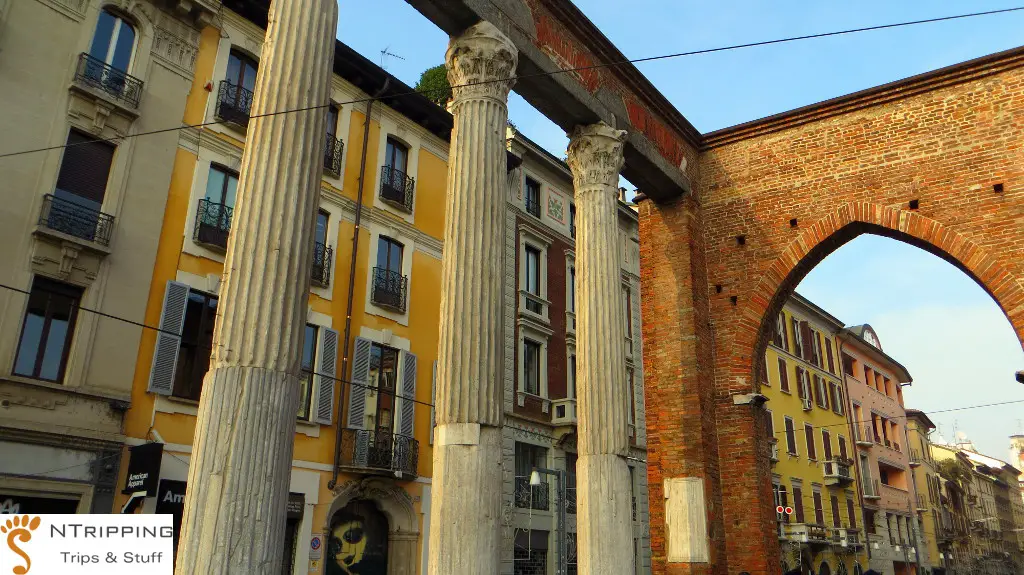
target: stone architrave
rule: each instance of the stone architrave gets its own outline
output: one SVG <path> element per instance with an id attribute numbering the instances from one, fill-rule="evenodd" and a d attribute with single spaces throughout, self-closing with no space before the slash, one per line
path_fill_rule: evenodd
<path id="1" fill-rule="evenodd" d="M 513 43 L 490 23 L 482 21 L 451 40 L 445 58 L 453 96 L 449 109 L 455 118 L 450 149 L 442 266 L 438 374 L 435 402 L 436 415 L 428 569 L 429 575 L 450 575 L 458 573 L 498 573 L 501 544 L 500 527 L 502 478 L 501 427 L 503 423 L 503 320 L 502 285 L 505 208 L 507 97 L 513 84 L 518 55 Z"/>
<path id="2" fill-rule="evenodd" d="M 627 133 L 601 123 L 576 127 L 571 134 L 567 161 L 573 174 L 576 215 L 577 416 L 578 420 L 577 508 L 578 561 L 581 573 L 587 575 L 618 575 L 634 572 L 632 528 L 632 507 L 628 468 L 625 457 L 628 453 L 628 421 L 629 397 L 627 393 L 624 343 L 625 329 L 621 305 L 622 296 L 618 229 L 618 176 L 624 163 L 623 148 Z"/>
<path id="3" fill-rule="evenodd" d="M 337 0 L 272 0 L 247 139 L 242 159 L 236 204 L 224 268 L 210 369 L 204 380 L 195 432 L 176 568 L 177 574 L 275 574 L 280 573 L 299 388 L 300 358 L 310 280 L 311 250 L 326 129 L 325 108 L 309 109 L 328 104 L 337 17 Z M 307 111 L 275 115 L 264 115 L 294 108 Z"/>

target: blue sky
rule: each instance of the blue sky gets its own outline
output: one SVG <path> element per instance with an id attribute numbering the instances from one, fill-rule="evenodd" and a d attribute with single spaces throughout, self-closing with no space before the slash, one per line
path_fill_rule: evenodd
<path id="1" fill-rule="evenodd" d="M 834 253 L 810 273 L 797 289 L 848 324 L 870 323 L 877 329 L 884 349 L 906 365 L 916 380 L 906 394 L 908 405 L 925 411 L 1011 400 L 1024 400 L 1024 386 L 1013 382 L 1013 371 L 1024 368 L 1024 354 L 1008 323 L 993 301 L 969 278 L 945 262 L 911 246 L 883 238 L 862 236 Z M 715 130 L 1024 44 L 1024 13 L 1010 13 L 644 63 L 637 66 L 701 132 Z M 863 1 L 843 3 L 800 0 L 706 2 L 693 0 L 576 0 L 576 4 L 628 57 L 635 58 L 807 34 L 1013 7 L 1023 0 Z M 402 0 L 346 1 L 340 4 L 339 38 L 379 64 L 382 49 L 403 57 L 384 60 L 387 70 L 411 85 L 425 68 L 442 63 L 448 37 Z M 955 428 L 964 432 L 991 456 L 1006 457 L 1009 433 L 1023 432 L 1024 404 L 935 415 L 944 435 L 950 439 Z M 564 133 L 515 94 L 510 99 L 510 118 L 526 135 L 556 155 L 563 156 L 567 140 Z M 878 270 L 879 280 L 865 286 L 863 270 Z"/>

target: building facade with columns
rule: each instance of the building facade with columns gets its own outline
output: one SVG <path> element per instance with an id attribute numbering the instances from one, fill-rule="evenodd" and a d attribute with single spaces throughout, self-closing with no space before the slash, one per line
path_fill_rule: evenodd
<path id="1" fill-rule="evenodd" d="M 215 14 L 215 3 L 203 0 L 178 6 L 166 1 L 22 0 L 0 2 L 0 110 L 1 154 L 41 150 L 0 159 L 4 201 L 0 213 L 0 392 L 0 513 L 109 513 L 114 501 L 125 431 L 122 420 L 130 402 L 137 347 L 146 334 L 138 325 L 112 318 L 143 319 L 147 304 L 147 288 L 159 250 L 158 236 L 168 188 L 174 177 L 177 133 L 169 132 L 134 138 L 134 134 L 180 125 L 193 82 L 194 60 L 202 31 Z"/>
<path id="2" fill-rule="evenodd" d="M 505 352 L 503 454 L 504 474 L 502 573 L 521 575 L 556 573 L 562 528 L 567 573 L 577 573 L 577 463 L 578 459 L 576 269 L 577 212 L 570 169 L 564 161 L 545 151 L 510 125 L 507 134 L 510 164 L 505 212 L 504 268 Z M 620 298 L 612 303 L 626 328 L 622 344 L 626 360 L 625 369 L 618 379 L 629 402 L 627 424 L 632 543 L 636 573 L 650 573 L 646 464 L 646 430 L 644 420 L 640 329 L 638 218 L 632 205 L 618 198 L 618 242 L 611 248 L 617 255 Z M 542 474 L 539 487 L 529 483 L 534 468 L 565 471 L 565 495 L 561 495 L 558 478 Z"/>

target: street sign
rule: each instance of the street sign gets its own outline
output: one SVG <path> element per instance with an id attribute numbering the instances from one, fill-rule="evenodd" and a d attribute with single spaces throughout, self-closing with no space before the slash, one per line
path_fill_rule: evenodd
<path id="1" fill-rule="evenodd" d="M 320 560 L 322 556 L 323 539 L 323 535 L 312 535 L 310 541 L 310 547 L 309 560 Z"/>

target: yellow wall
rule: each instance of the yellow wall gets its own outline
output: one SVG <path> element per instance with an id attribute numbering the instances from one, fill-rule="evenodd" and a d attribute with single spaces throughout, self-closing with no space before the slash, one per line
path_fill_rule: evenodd
<path id="1" fill-rule="evenodd" d="M 785 350 L 769 344 L 765 353 L 768 384 L 760 391 L 769 398 L 765 408 L 771 411 L 774 434 L 778 447 L 778 461 L 773 464 L 773 473 L 786 488 L 790 506 L 794 505 L 792 487 L 794 478 L 802 481 L 802 497 L 805 523 L 815 522 L 812 484 L 821 485 L 824 526 L 831 528 L 833 524 L 830 496 L 835 494 L 839 500 L 841 526 L 848 527 L 847 494 L 850 493 L 855 506 L 856 524 L 861 531 L 861 541 L 864 542 L 864 522 L 857 490 L 858 482 L 855 465 L 851 470 L 855 480 L 845 485 L 825 486 L 823 463 L 825 459 L 821 433 L 822 428 L 828 429 L 831 437 L 833 458 L 839 457 L 839 436 L 845 437 L 847 458 L 856 458 L 856 446 L 848 427 L 846 415 L 838 415 L 831 409 L 822 409 L 812 400 L 812 410 L 804 411 L 797 390 L 796 365 L 824 377 L 830 382 L 841 384 L 841 367 L 836 340 L 824 320 L 804 309 L 787 304 L 784 310 L 786 330 Z M 823 343 L 822 350 L 824 369 L 809 363 L 790 352 L 795 348 L 792 319 L 794 314 L 832 342 L 834 374 L 829 372 L 826 351 Z M 863 568 L 867 569 L 867 554 L 863 549 L 857 555 L 848 554 L 838 555 L 827 549 L 813 554 L 814 568 L 818 569 L 822 561 L 827 561 L 834 574 L 839 560 L 845 561 L 849 573 L 853 573 L 853 562 L 859 560 Z M 786 416 L 793 419 L 798 456 L 788 455 L 784 420 Z M 808 459 L 804 427 L 805 422 L 814 425 L 816 460 Z M 779 357 L 786 360 L 789 393 L 781 391 Z M 794 558 L 798 552 L 793 542 L 780 542 L 784 557 Z M 810 549 L 805 544 L 802 555 L 806 556 Z M 790 518 L 790 523 L 796 523 L 795 513 Z M 844 403 L 848 403 L 844 391 Z"/>

